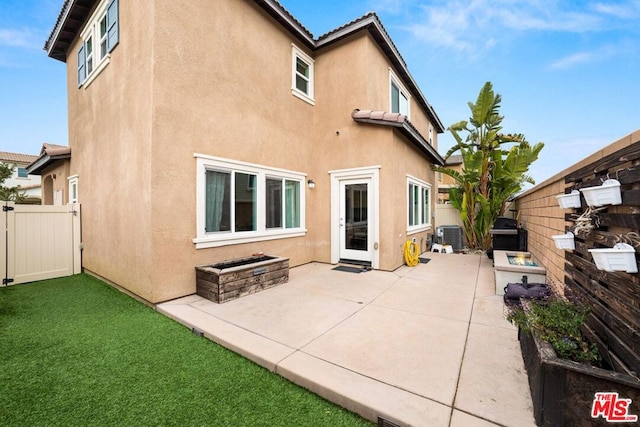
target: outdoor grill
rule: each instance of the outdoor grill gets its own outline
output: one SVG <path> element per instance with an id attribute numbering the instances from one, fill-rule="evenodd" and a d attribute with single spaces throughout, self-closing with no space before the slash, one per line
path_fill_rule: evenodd
<path id="1" fill-rule="evenodd" d="M 517 226 L 517 221 L 514 219 L 506 217 L 498 217 L 489 232 L 492 237 L 492 246 L 493 250 L 498 250 L 527 251 L 528 244 L 527 240 L 528 240 L 527 230 Z"/>

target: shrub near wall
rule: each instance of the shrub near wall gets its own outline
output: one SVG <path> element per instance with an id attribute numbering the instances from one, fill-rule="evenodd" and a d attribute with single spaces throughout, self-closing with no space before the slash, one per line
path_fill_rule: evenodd
<path id="1" fill-rule="evenodd" d="M 630 410 L 632 414 L 640 415 L 639 388 L 640 358 L 640 276 L 636 273 L 629 273 L 622 271 L 609 272 L 598 270 L 588 249 L 611 247 L 618 242 L 630 243 L 636 250 L 635 258 L 637 263 L 640 244 L 640 130 L 614 143 L 521 195 L 515 200 L 520 222 L 529 232 L 529 250 L 547 268 L 549 280 L 567 292 L 584 297 L 592 310 L 583 331 L 590 340 L 597 344 L 605 362 L 618 378 L 622 376 L 627 384 L 632 384 L 636 392 L 630 397 L 628 389 L 620 390 L 620 397 L 635 399 Z M 588 206 L 582 196 L 582 208 L 572 209 L 560 209 L 556 196 L 573 190 L 600 185 L 607 178 L 617 179 L 621 184 L 622 201 L 621 205 L 607 206 L 598 213 L 598 227 L 589 233 L 582 232 L 576 235 L 574 252 L 556 249 L 551 236 L 565 233 L 573 227 L 576 216 L 584 212 Z M 558 392 L 560 385 L 547 385 L 547 391 Z M 576 410 L 589 418 L 589 408 L 581 408 Z M 585 406 L 590 406 L 589 399 L 582 399 Z M 612 385 L 613 389 L 600 391 L 619 391 Z M 556 379 L 563 375 L 554 375 Z"/>

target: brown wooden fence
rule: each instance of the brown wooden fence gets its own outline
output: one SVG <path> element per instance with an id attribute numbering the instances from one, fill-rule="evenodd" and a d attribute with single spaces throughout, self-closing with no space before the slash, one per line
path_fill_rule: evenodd
<path id="1" fill-rule="evenodd" d="M 556 284 L 564 285 L 564 290 L 584 297 L 592 309 L 585 331 L 591 340 L 596 342 L 609 365 L 616 371 L 638 377 L 640 373 L 640 274 L 622 271 L 606 272 L 596 267 L 589 249 L 611 247 L 620 242 L 628 243 L 635 248 L 636 263 L 640 249 L 640 132 L 635 132 L 518 197 L 516 205 L 521 225 L 529 230 L 529 249 L 538 260 L 547 267 L 550 280 Z M 555 196 L 573 190 L 601 185 L 607 178 L 617 179 L 621 184 L 622 204 L 607 206 L 593 217 L 597 226 L 593 231 L 576 233 L 574 251 L 556 250 L 551 236 L 573 230 L 576 217 L 588 208 L 583 196 L 581 209 L 561 209 Z"/>

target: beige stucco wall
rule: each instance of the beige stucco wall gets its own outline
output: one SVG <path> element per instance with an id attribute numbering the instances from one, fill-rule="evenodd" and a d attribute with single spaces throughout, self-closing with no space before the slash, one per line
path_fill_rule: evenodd
<path id="1" fill-rule="evenodd" d="M 80 200 L 83 206 L 84 267 L 154 303 L 196 292 L 194 266 L 244 256 L 257 252 L 287 256 L 292 266 L 314 261 L 330 262 L 331 213 L 330 170 L 380 166 L 380 268 L 390 270 L 402 265 L 402 247 L 407 238 L 425 241 L 427 232 L 406 236 L 407 173 L 428 183 L 436 183 L 428 161 L 391 128 L 354 123 L 350 114 L 355 108 L 389 110 L 389 64 L 366 31 L 311 56 L 315 59 L 315 107 L 291 94 L 291 46 L 304 47 L 252 2 L 194 0 L 187 2 L 120 2 L 120 42 L 103 72 L 86 88 L 76 89 L 77 43 L 72 47 L 68 62 L 70 142 L 73 152 L 71 174 L 79 174 Z M 316 182 L 316 189 L 300 188 L 306 192 L 307 236 L 196 250 L 192 240 L 196 235 L 196 153 L 221 157 L 301 172 Z M 418 106 L 411 104 L 412 121 L 421 124 L 421 130 L 427 137 L 428 119 Z M 432 207 L 438 190 L 432 186 Z"/>
<path id="2" fill-rule="evenodd" d="M 70 176 L 70 161 L 58 161 L 51 166 L 42 170 L 41 174 L 42 190 L 42 204 L 51 205 L 54 203 L 54 194 L 59 190 L 62 194 L 62 204 L 66 204 L 69 203 L 68 183 L 67 177 Z"/>
<path id="3" fill-rule="evenodd" d="M 79 38 L 71 47 L 67 61 L 68 78 L 69 142 L 72 152 L 70 173 L 78 175 L 79 201 L 82 205 L 83 261 L 84 268 L 125 287 L 145 299 L 154 300 L 151 271 L 153 255 L 150 237 L 152 233 L 151 202 L 151 113 L 153 77 L 151 72 L 153 45 L 153 2 L 130 2 L 120 1 L 119 14 L 121 32 L 120 43 L 111 55 L 110 64 L 88 85 L 77 88 L 77 54 L 80 44 Z M 126 31 L 135 27 L 138 31 Z"/>
<path id="4" fill-rule="evenodd" d="M 581 161 L 562 171 L 517 197 L 515 204 L 518 218 L 522 226 L 528 230 L 528 249 L 547 269 L 547 275 L 550 281 L 556 284 L 564 284 L 564 277 L 565 251 L 556 248 L 551 236 L 563 234 L 574 223 L 565 221 L 565 215 L 570 211 L 560 208 L 556 196 L 565 193 L 565 188 L 570 187 L 565 181 L 566 176 L 619 150 L 640 141 L 640 130 L 620 139 L 590 155 Z"/>

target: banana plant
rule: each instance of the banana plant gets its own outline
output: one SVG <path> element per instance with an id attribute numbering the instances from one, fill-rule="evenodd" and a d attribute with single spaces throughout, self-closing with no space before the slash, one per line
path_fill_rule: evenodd
<path id="1" fill-rule="evenodd" d="M 455 140 L 455 144 L 446 154 L 445 159 L 459 151 L 462 156 L 462 172 L 446 167 L 434 167 L 434 170 L 450 176 L 456 181 L 456 188 L 451 188 L 450 199 L 453 206 L 459 210 L 468 244 L 473 249 L 488 249 L 491 243 L 489 231 L 496 219 L 504 213 L 508 200 L 520 191 L 525 183 L 535 184 L 533 179 L 527 174 L 530 166 L 537 158 L 544 145 L 540 143 L 531 146 L 522 134 L 503 133 L 501 124 L 504 117 L 499 114 L 501 96 L 495 93 L 491 83 L 487 81 L 481 90 L 475 103 L 469 102 L 471 116 L 468 121 L 464 120 L 453 124 L 448 129 Z"/>

